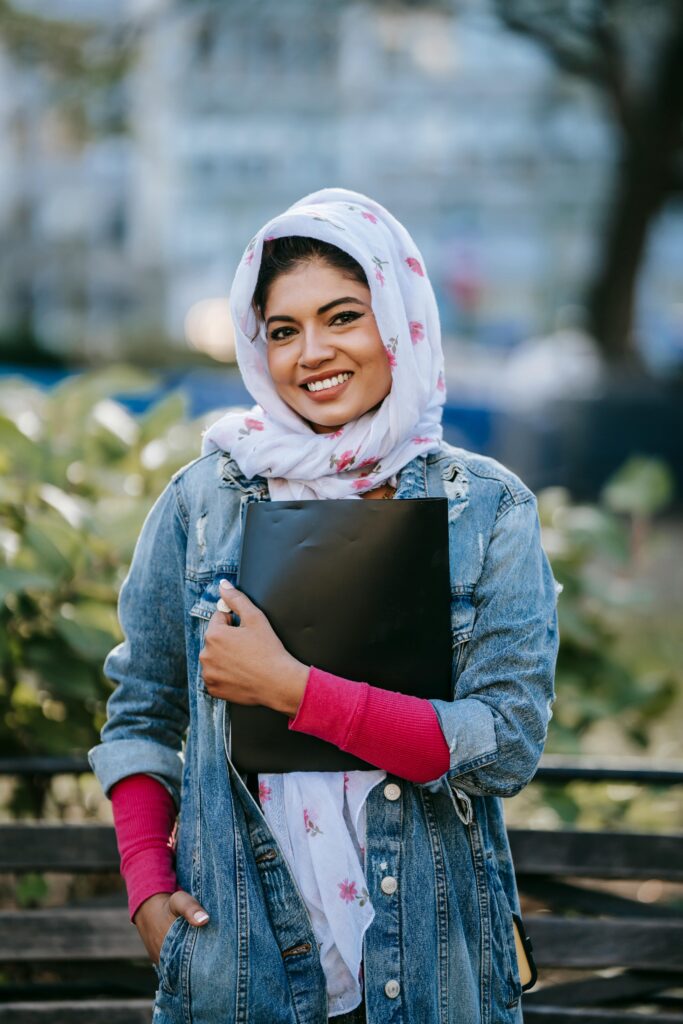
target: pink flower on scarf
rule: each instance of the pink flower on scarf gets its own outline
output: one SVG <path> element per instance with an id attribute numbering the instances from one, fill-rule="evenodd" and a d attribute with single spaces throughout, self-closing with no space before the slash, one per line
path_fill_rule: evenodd
<path id="1" fill-rule="evenodd" d="M 373 214 L 364 210 L 362 213 L 362 217 L 370 221 L 374 224 L 378 223 L 377 222 L 377 217 Z"/>
<path id="2" fill-rule="evenodd" d="M 244 417 L 244 425 L 238 432 L 238 437 L 245 437 L 249 435 L 252 430 L 261 431 L 265 430 L 263 422 L 251 417 Z"/>
<path id="3" fill-rule="evenodd" d="M 263 781 L 259 781 L 259 800 L 262 805 L 268 800 L 269 800 L 272 794 L 272 789 Z"/>
<path id="4" fill-rule="evenodd" d="M 343 777 L 343 785 L 344 791 L 348 790 L 350 780 L 349 779 L 348 773 L 344 770 Z"/>
<path id="5" fill-rule="evenodd" d="M 408 257 L 404 260 L 411 270 L 420 276 L 424 277 L 423 269 L 420 263 L 416 258 L 412 257 Z"/>
<path id="6" fill-rule="evenodd" d="M 420 444 L 430 442 L 434 439 L 427 437 L 416 436 L 411 439 L 413 444 Z"/>
<path id="7" fill-rule="evenodd" d="M 337 883 L 340 890 L 340 898 L 348 903 L 348 902 L 352 902 L 357 898 L 356 883 L 345 879 L 343 882 Z"/>
<path id="8" fill-rule="evenodd" d="M 383 272 L 383 266 L 388 265 L 388 261 L 382 260 L 377 256 L 373 256 L 372 260 L 375 265 L 375 278 L 379 281 L 381 286 L 383 287 L 385 283 L 385 278 Z"/>
<path id="9" fill-rule="evenodd" d="M 347 450 L 338 458 L 332 455 L 330 461 L 330 467 L 334 469 L 336 465 L 336 472 L 339 473 L 343 471 L 354 463 L 355 457 L 352 450 Z"/>
<path id="10" fill-rule="evenodd" d="M 353 481 L 352 486 L 355 491 L 359 491 L 369 489 L 373 487 L 372 481 L 367 477 L 361 477 Z"/>
<path id="11" fill-rule="evenodd" d="M 445 381 L 443 372 L 440 372 L 438 377 L 436 386 L 439 391 L 445 391 Z"/>
<path id="12" fill-rule="evenodd" d="M 409 324 L 411 340 L 414 344 L 424 339 L 424 326 L 421 322 L 411 321 Z"/>
<path id="13" fill-rule="evenodd" d="M 304 807 L 303 812 L 304 825 L 308 835 L 313 836 L 319 834 L 323 834 L 322 831 L 309 815 L 308 810 Z"/>
<path id="14" fill-rule="evenodd" d="M 397 362 L 395 354 L 389 346 L 385 345 L 385 350 L 387 354 L 387 359 L 389 363 L 390 367 L 394 368 L 397 366 Z"/>
<path id="15" fill-rule="evenodd" d="M 341 436 L 343 432 L 343 427 L 338 430 L 331 433 L 326 433 L 322 436 L 327 439 L 332 439 L 337 438 Z"/>
<path id="16" fill-rule="evenodd" d="M 245 262 L 248 266 L 249 265 L 253 262 L 254 254 L 253 250 L 249 252 L 245 258 Z"/>

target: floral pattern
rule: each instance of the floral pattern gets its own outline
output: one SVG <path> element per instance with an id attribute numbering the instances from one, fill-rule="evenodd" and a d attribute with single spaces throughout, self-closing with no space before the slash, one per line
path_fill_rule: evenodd
<path id="1" fill-rule="evenodd" d="M 440 371 L 438 377 L 437 381 L 436 386 L 439 391 L 445 391 L 445 380 L 443 371 Z"/>
<path id="2" fill-rule="evenodd" d="M 253 431 L 264 431 L 264 423 L 260 420 L 250 417 L 245 417 L 243 422 L 244 424 L 238 432 L 238 437 L 246 437 Z"/>
<path id="3" fill-rule="evenodd" d="M 389 341 L 385 344 L 385 348 L 389 364 L 392 369 L 397 366 L 397 360 L 396 353 L 398 345 L 398 336 L 389 339 Z"/>
<path id="4" fill-rule="evenodd" d="M 254 252 L 257 240 L 257 236 L 254 236 L 248 244 L 245 252 L 244 261 L 248 266 L 252 263 L 254 256 Z"/>
<path id="5" fill-rule="evenodd" d="M 272 789 L 267 785 L 265 781 L 259 781 L 259 800 L 262 806 L 266 802 L 271 798 L 272 794 Z"/>
<path id="6" fill-rule="evenodd" d="M 340 473 L 355 463 L 355 456 L 353 451 L 349 449 L 350 450 L 345 451 L 338 457 L 333 454 L 330 457 L 330 468 L 334 469 L 336 466 L 336 472 Z"/>
<path id="7" fill-rule="evenodd" d="M 405 261 L 408 266 L 412 271 L 420 276 L 420 277 L 424 277 L 424 272 L 422 267 L 420 263 L 416 258 L 412 257 L 406 257 Z"/>
<path id="8" fill-rule="evenodd" d="M 383 288 L 386 280 L 385 279 L 383 271 L 384 267 L 388 265 L 388 260 L 382 260 L 378 257 L 373 255 L 372 260 L 375 265 L 375 277 Z"/>
<path id="9" fill-rule="evenodd" d="M 372 481 L 365 477 L 360 477 L 362 478 L 355 479 L 352 484 L 353 489 L 358 492 L 372 489 L 374 485 Z"/>
<path id="10" fill-rule="evenodd" d="M 303 808 L 303 819 L 306 832 L 312 837 L 316 835 L 320 835 L 324 834 L 323 832 L 315 822 L 309 813 L 308 808 Z"/>
<path id="11" fill-rule="evenodd" d="M 347 903 L 351 903 L 357 900 L 360 906 L 364 906 L 369 898 L 368 890 L 363 886 L 359 894 L 356 889 L 356 882 L 344 879 L 344 881 L 337 883 L 340 890 L 339 897 Z"/>
<path id="12" fill-rule="evenodd" d="M 410 321 L 409 324 L 410 334 L 412 343 L 415 344 L 424 339 L 424 326 L 422 322 L 416 321 Z"/>

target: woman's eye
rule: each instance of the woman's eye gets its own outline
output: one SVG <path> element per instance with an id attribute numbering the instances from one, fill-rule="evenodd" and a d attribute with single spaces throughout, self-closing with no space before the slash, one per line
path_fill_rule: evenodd
<path id="1" fill-rule="evenodd" d="M 274 341 L 286 340 L 289 336 L 288 332 L 292 332 L 294 328 L 282 327 L 283 328 L 274 329 L 270 335 L 270 339 Z"/>
<path id="2" fill-rule="evenodd" d="M 332 325 L 338 324 L 347 324 L 361 317 L 363 314 L 353 311 L 346 311 L 336 314 L 333 318 L 331 322 Z"/>

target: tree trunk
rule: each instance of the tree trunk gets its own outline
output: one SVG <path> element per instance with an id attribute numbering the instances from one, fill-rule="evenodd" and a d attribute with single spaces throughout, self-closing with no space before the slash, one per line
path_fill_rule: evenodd
<path id="1" fill-rule="evenodd" d="M 638 362 L 634 343 L 633 328 L 636 284 L 650 229 L 656 217 L 676 186 L 676 162 L 681 149 L 681 120 L 683 116 L 683 19 L 671 35 L 660 58 L 658 76 L 629 133 L 625 135 L 614 199 L 607 221 L 599 264 L 587 297 L 591 329 L 605 356 L 612 363 Z"/>

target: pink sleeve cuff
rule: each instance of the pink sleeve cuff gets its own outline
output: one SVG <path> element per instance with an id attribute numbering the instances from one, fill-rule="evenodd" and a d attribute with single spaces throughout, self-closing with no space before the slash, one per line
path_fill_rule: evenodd
<path id="1" fill-rule="evenodd" d="M 414 782 L 423 783 L 437 779 L 448 771 L 450 764 L 450 753 L 435 711 L 429 700 L 387 690 L 339 677 L 312 666 L 301 703 L 294 719 L 290 719 L 289 729 L 318 737 L 390 773 Z"/>
<path id="2" fill-rule="evenodd" d="M 122 779 L 112 787 L 111 794 L 114 823 L 121 862 L 121 873 L 125 880 L 128 896 L 129 914 L 131 921 L 142 903 L 151 896 L 161 892 L 172 893 L 178 888 L 174 867 L 174 852 L 171 839 L 176 817 L 175 804 L 170 794 L 159 781 L 145 774 L 135 774 Z"/>

